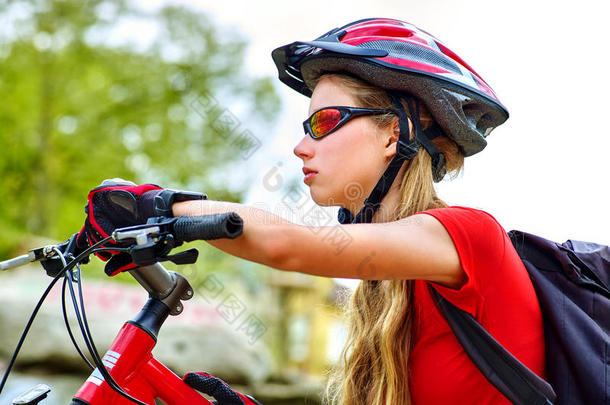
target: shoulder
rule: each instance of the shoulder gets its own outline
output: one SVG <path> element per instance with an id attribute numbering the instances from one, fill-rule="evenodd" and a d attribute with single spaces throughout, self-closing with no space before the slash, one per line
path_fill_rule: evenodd
<path id="1" fill-rule="evenodd" d="M 484 226 L 501 227 L 497 220 L 488 212 L 475 208 L 460 206 L 449 206 L 451 207 L 432 209 L 424 211 L 417 214 L 426 214 L 434 217 L 442 223 L 450 225 L 456 223 L 462 223 L 463 225 L 478 226 Z"/>
<path id="2" fill-rule="evenodd" d="M 482 286 L 492 284 L 492 279 L 501 274 L 490 270 L 503 267 L 512 246 L 504 229 L 492 215 L 485 211 L 468 207 L 448 207 L 423 211 L 419 215 L 433 218 L 444 227 L 452 241 L 458 255 L 461 267 L 466 275 L 467 281 L 461 290 L 463 295 L 467 290 L 469 295 L 480 295 Z"/>
<path id="3" fill-rule="evenodd" d="M 504 249 L 507 240 L 507 235 L 505 230 L 491 214 L 482 210 L 468 207 L 456 206 L 451 207 L 427 210 L 416 215 L 430 216 L 436 219 L 446 230 L 459 251 L 461 247 L 473 249 L 488 249 L 492 248 L 496 253 L 498 248 Z"/>

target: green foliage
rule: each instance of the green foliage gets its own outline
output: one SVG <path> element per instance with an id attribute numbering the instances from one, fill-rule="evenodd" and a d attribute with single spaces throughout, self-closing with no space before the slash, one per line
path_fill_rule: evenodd
<path id="1" fill-rule="evenodd" d="M 268 78 L 249 78 L 243 71 L 242 60 L 245 44 L 233 31 L 214 27 L 206 17 L 192 10 L 167 7 L 155 13 L 133 7 L 123 0 L 92 0 L 81 2 L 58 0 L 18 1 L 13 0 L 0 4 L 0 23 L 8 35 L 0 35 L 0 157 L 0 222 L 4 236 L 0 242 L 0 256 L 6 254 L 15 233 L 30 233 L 62 238 L 79 229 L 84 218 L 83 208 L 87 191 L 105 178 L 120 177 L 172 187 L 206 191 L 212 198 L 239 201 L 242 191 L 220 187 L 208 177 L 212 171 L 219 172 L 239 157 L 231 143 L 231 129 L 219 121 L 220 109 L 209 108 L 209 100 L 219 101 L 220 94 L 230 95 L 229 102 L 217 103 L 226 108 L 232 99 L 247 103 L 248 120 L 256 110 L 262 118 L 271 118 L 279 102 Z M 152 27 L 142 33 L 132 30 L 115 40 L 117 28 L 131 26 Z"/>

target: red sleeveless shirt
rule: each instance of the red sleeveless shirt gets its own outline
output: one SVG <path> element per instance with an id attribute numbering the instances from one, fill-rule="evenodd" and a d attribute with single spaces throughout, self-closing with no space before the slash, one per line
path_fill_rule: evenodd
<path id="1" fill-rule="evenodd" d="M 545 351 L 542 316 L 535 292 L 526 270 L 505 231 L 491 215 L 483 211 L 464 207 L 450 207 L 423 211 L 439 220 L 447 230 L 455 245 L 463 268 L 468 278 L 467 282 L 457 290 L 433 284 L 439 293 L 455 305 L 471 314 L 510 352 L 539 376 L 545 379 Z M 413 345 L 409 361 L 411 390 L 413 405 L 445 405 L 449 404 L 468 405 L 484 405 L 511 404 L 508 400 L 490 384 L 467 356 L 443 316 L 436 307 L 428 289 L 428 281 L 416 280 L 414 294 L 415 311 Z"/>

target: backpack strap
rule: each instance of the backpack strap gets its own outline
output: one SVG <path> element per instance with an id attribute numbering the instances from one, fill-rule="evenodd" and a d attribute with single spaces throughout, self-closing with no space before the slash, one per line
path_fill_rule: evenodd
<path id="1" fill-rule="evenodd" d="M 440 308 L 453 332 L 467 354 L 488 381 L 513 403 L 519 405 L 553 405 L 556 399 L 555 391 L 548 383 L 530 370 L 511 354 L 499 343 L 468 313 L 455 306 L 439 294 L 433 287 L 429 285 L 432 296 Z"/>

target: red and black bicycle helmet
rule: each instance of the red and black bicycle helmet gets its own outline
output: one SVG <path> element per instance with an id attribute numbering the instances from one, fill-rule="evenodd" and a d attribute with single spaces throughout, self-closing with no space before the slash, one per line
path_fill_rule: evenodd
<path id="1" fill-rule="evenodd" d="M 463 60 L 433 36 L 409 23 L 393 19 L 381 18 L 373 18 L 360 20 L 332 30 L 313 41 L 298 41 L 275 49 L 272 54 L 281 81 L 306 96 L 311 96 L 315 80 L 325 73 L 346 72 L 387 91 L 394 106 L 398 109 L 403 145 L 402 159 L 410 159 L 421 145 L 432 155 L 436 182 L 444 176 L 444 157 L 429 140 L 438 134 L 428 134 L 418 129 L 416 146 L 410 142 L 403 108 L 396 102 L 401 98 L 406 100 L 413 118 L 418 102 L 423 102 L 444 134 L 456 142 L 466 157 L 481 151 L 487 144 L 485 139 L 494 128 L 502 124 L 508 117 L 508 112 L 488 84 Z M 402 161 L 395 161 L 392 175 L 386 172 L 367 201 L 375 211 L 394 178 Z M 369 214 L 355 222 L 370 222 L 373 214 Z"/>

